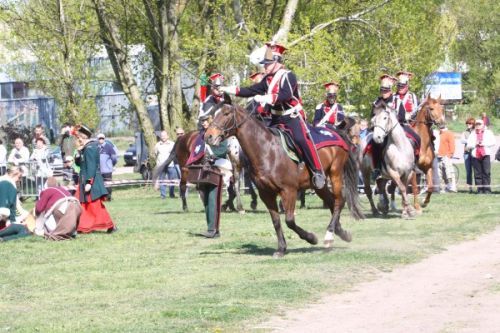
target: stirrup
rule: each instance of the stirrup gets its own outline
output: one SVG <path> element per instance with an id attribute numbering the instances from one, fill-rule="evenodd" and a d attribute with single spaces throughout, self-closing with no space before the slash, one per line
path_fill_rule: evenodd
<path id="1" fill-rule="evenodd" d="M 313 186 L 317 189 L 322 189 L 326 184 L 326 179 L 324 174 L 319 172 L 315 172 L 313 175 L 312 180 Z"/>

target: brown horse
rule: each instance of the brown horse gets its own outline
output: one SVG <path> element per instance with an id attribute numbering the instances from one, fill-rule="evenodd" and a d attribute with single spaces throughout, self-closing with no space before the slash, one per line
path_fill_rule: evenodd
<path id="1" fill-rule="evenodd" d="M 159 178 L 160 172 L 176 158 L 181 169 L 180 190 L 180 195 L 184 212 L 188 210 L 186 198 L 188 168 L 187 168 L 186 164 L 192 151 L 193 151 L 196 139 L 200 132 L 197 130 L 193 130 L 178 138 L 171 153 L 165 162 L 155 168 L 153 175 L 153 181 L 155 182 Z M 233 176 L 234 180 L 228 188 L 229 196 L 225 203 L 223 205 L 223 210 L 229 210 L 233 211 L 244 212 L 242 205 L 239 191 L 240 187 L 240 174 L 244 166 L 244 158 L 237 152 L 232 151 L 228 153 L 233 169 Z M 256 193 L 251 185 L 250 185 L 249 189 L 252 200 L 251 205 L 252 209 L 256 209 L 257 203 Z M 233 202 L 236 197 L 237 201 L 237 208 L 235 208 Z"/>
<path id="2" fill-rule="evenodd" d="M 278 258 L 284 256 L 286 249 L 286 243 L 281 225 L 277 197 L 281 197 L 286 216 L 285 220 L 288 227 L 296 232 L 300 238 L 305 240 L 311 244 L 317 244 L 318 240 L 315 234 L 304 230 L 296 224 L 294 214 L 298 189 L 311 188 L 310 174 L 306 168 L 300 167 L 289 158 L 281 145 L 280 140 L 261 122 L 257 120 L 249 113 L 239 106 L 224 105 L 216 114 L 212 123 L 205 133 L 205 140 L 210 144 L 218 144 L 225 138 L 232 135 L 236 136 L 250 163 L 251 175 L 259 191 L 259 195 L 268 209 L 277 235 L 278 247 L 273 257 Z M 340 213 L 346 201 L 342 193 L 345 180 L 345 192 L 348 205 L 352 214 L 356 219 L 363 218 L 357 191 L 357 170 L 354 154 L 336 146 L 320 148 L 318 152 L 325 174 L 331 179 L 332 191 L 326 186 L 316 192 L 328 205 L 332 214 L 324 240 L 326 247 L 331 247 L 333 240 L 333 233 L 337 234 L 342 240 L 350 242 L 352 238 L 349 232 L 342 229 L 340 222 Z"/>
<path id="3" fill-rule="evenodd" d="M 429 94 L 420 106 L 415 119 L 415 131 L 420 136 L 421 144 L 419 158 L 417 164 L 418 168 L 423 171 L 426 176 L 427 184 L 427 190 L 426 197 L 422 205 L 424 208 L 429 203 L 433 190 L 433 171 L 432 166 L 435 155 L 432 140 L 432 125 L 438 126 L 444 123 L 445 119 L 445 115 L 443 109 L 440 96 L 436 99 L 431 98 Z M 419 203 L 418 196 L 419 190 L 417 184 L 416 174 L 411 178 L 412 189 L 414 197 L 414 206 L 417 211 L 421 210 Z"/>

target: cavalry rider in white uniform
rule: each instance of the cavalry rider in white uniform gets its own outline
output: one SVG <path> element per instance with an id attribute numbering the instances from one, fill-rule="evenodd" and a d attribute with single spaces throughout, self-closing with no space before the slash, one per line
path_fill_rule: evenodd
<path id="1" fill-rule="evenodd" d="M 345 117 L 342 105 L 337 103 L 337 93 L 340 85 L 336 82 L 332 82 L 324 84 L 326 91 L 326 97 L 325 101 L 317 106 L 316 109 L 313 124 L 316 127 L 328 127 L 334 129 L 338 123 L 342 121 Z"/>
<path id="2" fill-rule="evenodd" d="M 409 80 L 412 78 L 413 74 L 405 71 L 401 71 L 396 74 L 397 82 L 397 93 L 394 94 L 394 99 L 395 107 L 397 111 L 397 115 L 398 121 L 402 124 L 408 124 L 410 121 L 416 114 L 418 106 L 418 101 L 416 95 L 412 92 L 409 91 Z"/>
<path id="3" fill-rule="evenodd" d="M 400 71 L 396 74 L 397 80 L 397 91 L 394 95 L 394 105 L 396 109 L 398 121 L 402 126 L 406 133 L 413 137 L 416 145 L 417 156 L 420 148 L 420 137 L 409 125 L 412 119 L 415 119 L 418 108 L 418 101 L 416 95 L 409 91 L 409 81 L 413 75 L 412 73 L 405 71 Z"/>
<path id="4" fill-rule="evenodd" d="M 269 104 L 271 108 L 272 119 L 271 126 L 280 124 L 290 131 L 296 144 L 299 148 L 307 166 L 312 173 L 312 181 L 315 188 L 319 189 L 325 186 L 325 176 L 323 172 L 319 157 L 302 116 L 303 110 L 299 93 L 297 80 L 295 75 L 292 71 L 285 69 L 283 62 L 283 54 L 287 48 L 278 44 L 271 44 L 267 47 L 264 59 L 260 63 L 264 65 L 266 75 L 261 82 L 255 84 L 249 87 L 222 87 L 221 90 L 231 94 L 242 97 L 250 97 L 255 96 L 254 100 L 262 104 Z"/>

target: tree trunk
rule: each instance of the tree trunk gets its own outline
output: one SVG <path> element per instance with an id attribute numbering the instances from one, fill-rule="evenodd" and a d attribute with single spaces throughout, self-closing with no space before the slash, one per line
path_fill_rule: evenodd
<path id="1" fill-rule="evenodd" d="M 298 0 L 288 0 L 283 16 L 282 21 L 280 27 L 278 31 L 275 35 L 272 40 L 277 43 L 286 44 L 288 40 L 288 36 L 293 19 L 297 9 Z"/>
<path id="2" fill-rule="evenodd" d="M 76 107 L 77 103 L 77 98 L 74 89 L 74 81 L 73 74 L 71 70 L 72 66 L 71 65 L 71 41 L 68 34 L 68 29 L 62 0 L 57 0 L 57 7 L 59 19 L 59 24 L 60 32 L 63 42 L 62 54 L 63 56 L 63 80 L 67 99 L 65 105 L 65 112 L 68 119 L 71 123 L 75 123 L 78 118 L 78 111 Z"/>
<path id="3" fill-rule="evenodd" d="M 113 18 L 107 13 L 104 0 L 93 0 L 94 5 L 99 22 L 100 32 L 101 38 L 105 46 L 116 77 L 119 81 L 125 94 L 134 108 L 136 112 L 140 127 L 144 133 L 145 140 L 148 147 L 148 157 L 151 167 L 154 167 L 155 159 L 154 147 L 156 143 L 156 137 L 154 131 L 153 125 L 149 116 L 144 102 L 141 97 L 141 93 L 133 75 L 130 62 L 127 57 L 124 43 L 123 42 L 117 25 Z"/>

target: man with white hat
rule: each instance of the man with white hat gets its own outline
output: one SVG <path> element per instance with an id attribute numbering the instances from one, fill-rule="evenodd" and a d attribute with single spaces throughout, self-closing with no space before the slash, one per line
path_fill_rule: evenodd
<path id="1" fill-rule="evenodd" d="M 412 92 L 409 91 L 409 80 L 412 78 L 413 74 L 409 72 L 405 71 L 400 71 L 396 74 L 397 80 L 397 91 L 394 95 L 394 101 L 397 112 L 398 121 L 403 124 L 407 124 L 416 114 L 418 105 L 418 101 L 416 95 Z"/>
<path id="2" fill-rule="evenodd" d="M 283 62 L 283 54 L 287 50 L 284 46 L 274 43 L 268 43 L 264 58 L 261 62 L 264 67 L 266 76 L 260 82 L 248 87 L 221 87 L 222 91 L 242 97 L 254 97 L 254 100 L 262 104 L 269 104 L 271 108 L 272 118 L 271 126 L 276 125 L 282 125 L 291 132 L 295 142 L 302 152 L 302 156 L 305 162 L 312 174 L 312 182 L 315 188 L 320 189 L 325 186 L 326 180 L 317 151 L 307 129 L 305 122 L 302 118 L 304 111 L 303 112 L 302 101 L 299 92 L 297 79 L 295 75 L 292 71 L 285 69 Z"/>
<path id="3" fill-rule="evenodd" d="M 339 83 L 333 81 L 328 83 L 324 84 L 326 91 L 326 98 L 324 102 L 318 105 L 317 105 L 313 122 L 314 127 L 328 127 L 335 128 L 336 124 L 337 124 L 345 118 L 342 105 L 337 102 L 337 93 L 340 87 Z"/>

